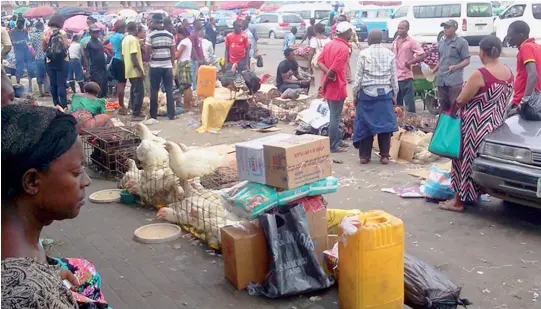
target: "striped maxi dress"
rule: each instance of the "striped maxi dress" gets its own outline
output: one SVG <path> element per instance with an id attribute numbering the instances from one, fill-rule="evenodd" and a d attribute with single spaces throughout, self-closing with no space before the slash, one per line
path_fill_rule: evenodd
<path id="1" fill-rule="evenodd" d="M 462 109 L 460 115 L 462 119 L 461 133 L 462 135 L 462 143 L 461 158 L 452 160 L 451 184 L 454 191 L 459 194 L 462 202 L 470 203 L 476 201 L 483 192 L 481 188 L 472 180 L 472 165 L 474 160 L 477 156 L 480 146 L 486 136 L 504 123 L 505 113 L 513 93 L 514 79 L 513 75 L 509 80 L 505 81 L 500 80 L 495 77 L 485 68 L 479 69 L 483 77 L 485 84 L 478 92 Z"/>

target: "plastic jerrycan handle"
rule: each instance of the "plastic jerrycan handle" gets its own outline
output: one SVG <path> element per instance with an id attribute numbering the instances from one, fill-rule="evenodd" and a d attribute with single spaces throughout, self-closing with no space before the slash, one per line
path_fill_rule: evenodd
<path id="1" fill-rule="evenodd" d="M 389 221 L 388 217 L 383 215 L 380 213 L 370 213 L 372 214 L 367 214 L 363 220 L 362 226 L 369 226 L 378 225 L 383 223 L 387 223 Z"/>

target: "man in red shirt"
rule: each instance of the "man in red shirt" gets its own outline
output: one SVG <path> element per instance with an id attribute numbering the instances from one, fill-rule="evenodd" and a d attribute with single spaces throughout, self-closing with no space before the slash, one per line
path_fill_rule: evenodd
<path id="1" fill-rule="evenodd" d="M 509 25 L 507 36 L 508 36 L 510 45 L 517 46 L 519 50 L 517 56 L 517 73 L 515 81 L 514 94 L 512 102 L 514 106 L 518 106 L 523 102 L 527 102 L 534 91 L 534 89 L 541 92 L 541 77 L 539 72 L 541 72 L 541 45 L 535 43 L 534 38 L 529 38 L 530 29 L 527 23 L 523 21 L 515 21 Z"/>
<path id="2" fill-rule="evenodd" d="M 346 72 L 349 59 L 349 53 L 350 49 L 349 42 L 353 34 L 353 27 L 349 22 L 343 21 L 336 25 L 336 37 L 330 42 L 325 45 L 318 59 L 319 68 L 323 71 L 322 82 L 322 94 L 329 104 L 330 114 L 329 134 L 331 146 L 331 152 L 343 152 L 347 151 L 347 144 L 343 143 L 341 137 L 339 130 L 339 126 L 344 102 L 347 97 L 347 85 Z"/>
<path id="3" fill-rule="evenodd" d="M 239 21 L 235 21 L 233 26 L 234 28 L 234 32 L 228 34 L 225 39 L 225 57 L 228 64 L 232 64 L 232 70 L 242 72 L 247 68 L 247 64 L 249 64 L 249 53 L 250 43 L 248 38 L 246 34 L 242 30 L 241 24 Z"/>

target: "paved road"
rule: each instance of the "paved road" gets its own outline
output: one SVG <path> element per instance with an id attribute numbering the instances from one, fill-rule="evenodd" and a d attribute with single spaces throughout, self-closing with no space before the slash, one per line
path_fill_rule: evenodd
<path id="1" fill-rule="evenodd" d="M 278 65 L 284 58 L 281 45 L 258 45 L 260 52 L 266 55 L 263 58 L 265 67 L 262 70 L 257 71 L 264 71 L 273 75 L 276 75 L 276 69 Z M 480 59 L 476 54 L 471 57 L 471 63 L 465 70 L 464 75 L 466 79 L 474 70 L 483 66 Z M 503 57 L 499 60 L 510 67 L 516 73 L 516 58 L 512 57 Z M 357 58 L 358 56 L 359 50 L 355 49 L 350 59 L 350 63 L 353 74 L 355 71 Z M 224 45 L 222 44 L 218 44 L 216 50 L 216 54 L 219 56 L 223 56 L 225 52 Z"/>

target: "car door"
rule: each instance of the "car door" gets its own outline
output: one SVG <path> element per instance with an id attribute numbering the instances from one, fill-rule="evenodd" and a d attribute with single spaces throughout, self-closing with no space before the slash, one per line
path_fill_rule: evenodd
<path id="1" fill-rule="evenodd" d="M 268 36 L 270 29 L 269 25 L 270 21 L 270 15 L 268 14 L 262 14 L 264 15 L 260 15 L 260 17 L 258 29 L 258 37 L 268 37 Z"/>
<path id="2" fill-rule="evenodd" d="M 526 9 L 526 4 L 515 4 L 517 5 L 512 5 L 507 8 L 499 17 L 495 22 L 496 32 L 496 36 L 504 42 L 504 46 L 507 46 L 506 38 L 509 25 L 513 22 L 517 20 L 521 20 L 524 18 L 524 14 Z"/>
<path id="3" fill-rule="evenodd" d="M 532 14 L 533 20 L 531 24 L 535 24 L 540 25 L 541 23 L 541 2 L 537 2 L 539 3 L 535 3 L 531 4 L 532 8 Z M 541 42 L 541 27 L 537 26 L 539 27 L 532 27 L 531 29 L 530 36 L 536 39 L 537 42 Z"/>
<path id="4" fill-rule="evenodd" d="M 484 36 L 489 35 L 493 32 L 494 28 L 493 17 L 493 12 L 491 4 L 488 2 L 482 2 L 477 3 L 466 3 L 466 17 L 464 18 L 466 21 L 466 30 L 462 29 L 467 33 L 468 36 Z"/>
<path id="5" fill-rule="evenodd" d="M 328 36 L 330 35 L 331 29 L 330 25 L 329 24 L 329 18 L 324 18 L 319 21 L 319 24 L 322 24 L 324 26 L 325 30 L 325 34 Z"/>
<path id="6" fill-rule="evenodd" d="M 260 28 L 260 26 L 261 16 L 264 16 L 262 15 L 254 17 L 251 22 L 251 28 L 252 26 L 254 30 L 255 29 L 258 38 L 261 32 L 259 28 Z"/>

